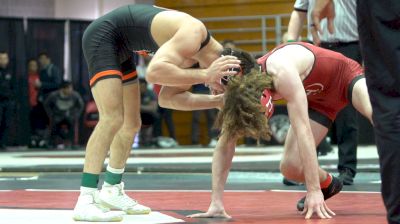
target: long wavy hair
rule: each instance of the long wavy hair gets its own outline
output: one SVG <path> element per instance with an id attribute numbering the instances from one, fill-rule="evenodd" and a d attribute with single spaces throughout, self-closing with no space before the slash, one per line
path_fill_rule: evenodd
<path id="1" fill-rule="evenodd" d="M 239 76 L 235 76 L 230 78 L 225 91 L 225 101 L 224 106 L 218 115 L 214 126 L 217 128 L 222 130 L 221 134 L 227 134 L 228 138 L 237 137 L 252 137 L 256 139 L 260 139 L 270 140 L 271 133 L 268 124 L 268 120 L 264 113 L 266 108 L 261 105 L 260 100 L 263 90 L 267 88 L 269 89 L 273 89 L 272 77 L 260 72 L 258 68 L 254 68 L 249 73 Z"/>

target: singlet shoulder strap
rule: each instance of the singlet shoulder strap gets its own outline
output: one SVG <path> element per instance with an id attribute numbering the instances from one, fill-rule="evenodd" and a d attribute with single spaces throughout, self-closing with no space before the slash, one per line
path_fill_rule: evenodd
<path id="1" fill-rule="evenodd" d="M 211 38 L 211 36 L 208 30 L 207 31 L 207 35 L 206 39 L 202 42 L 199 50 L 200 50 L 208 44 Z"/>

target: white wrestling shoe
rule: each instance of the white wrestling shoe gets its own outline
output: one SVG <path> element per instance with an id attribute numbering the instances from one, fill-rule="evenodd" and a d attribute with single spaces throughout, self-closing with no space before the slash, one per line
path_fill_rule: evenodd
<path id="1" fill-rule="evenodd" d="M 127 196 L 124 191 L 124 183 L 122 182 L 119 184 L 107 186 L 103 185 L 101 192 L 100 190 L 99 198 L 102 205 L 111 209 L 116 209 L 121 210 L 130 215 L 147 214 L 151 213 L 151 209 L 145 206 L 141 205 L 136 201 Z"/>
<path id="2" fill-rule="evenodd" d="M 102 222 L 117 222 L 122 221 L 123 217 L 123 213 L 119 212 L 111 211 L 107 208 L 98 203 L 97 200 L 99 192 L 96 189 L 92 194 L 88 194 L 80 195 L 76 205 L 73 212 L 73 219 L 76 221 Z"/>

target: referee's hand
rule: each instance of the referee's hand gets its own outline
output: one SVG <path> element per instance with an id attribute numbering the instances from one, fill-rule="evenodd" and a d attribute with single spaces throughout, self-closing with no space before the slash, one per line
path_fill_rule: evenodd
<path id="1" fill-rule="evenodd" d="M 335 15 L 334 3 L 333 0 L 316 0 L 314 7 L 312 10 L 311 14 L 312 18 L 312 29 L 310 30 L 315 30 L 315 32 L 319 32 L 321 34 L 323 33 L 320 25 L 320 21 L 325 18 L 328 20 L 328 30 L 332 35 L 334 32 L 334 26 L 333 22 Z"/>

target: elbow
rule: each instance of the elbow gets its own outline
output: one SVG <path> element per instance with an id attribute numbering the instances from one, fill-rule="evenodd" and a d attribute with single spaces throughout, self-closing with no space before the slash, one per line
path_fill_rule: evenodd
<path id="1" fill-rule="evenodd" d="M 161 74 L 160 70 L 162 69 L 162 64 L 160 63 L 154 62 L 156 63 L 151 63 L 147 69 L 146 73 L 146 77 L 145 77 L 147 82 L 154 84 L 158 84 L 157 81 L 159 79 L 159 75 Z"/>
<path id="2" fill-rule="evenodd" d="M 164 92 L 162 88 L 161 90 L 158 98 L 158 103 L 160 107 L 165 108 L 171 108 L 171 97 L 165 90 Z"/>
<path id="3" fill-rule="evenodd" d="M 171 108 L 171 103 L 169 99 L 167 98 L 169 97 L 166 97 L 160 94 L 159 98 L 158 99 L 158 103 L 160 107 L 165 108 Z"/>

